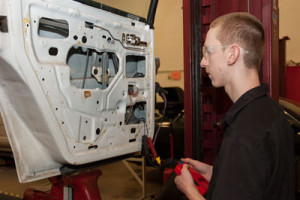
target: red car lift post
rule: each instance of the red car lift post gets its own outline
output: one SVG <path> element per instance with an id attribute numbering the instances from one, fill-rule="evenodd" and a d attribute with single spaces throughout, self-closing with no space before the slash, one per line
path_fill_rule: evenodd
<path id="1" fill-rule="evenodd" d="M 71 175 L 58 176 L 50 178 L 49 179 L 52 185 L 50 192 L 45 192 L 39 191 L 32 189 L 27 189 L 24 193 L 23 200 L 66 200 L 64 199 L 73 200 L 101 200 L 100 192 L 98 188 L 97 181 L 98 177 L 102 174 L 101 169 L 97 168 L 96 169 L 79 172 Z"/>

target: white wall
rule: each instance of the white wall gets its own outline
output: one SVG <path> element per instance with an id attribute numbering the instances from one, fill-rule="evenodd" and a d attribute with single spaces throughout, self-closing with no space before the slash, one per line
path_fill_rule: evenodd
<path id="1" fill-rule="evenodd" d="M 287 41 L 286 52 L 286 63 L 288 63 L 291 59 L 295 62 L 300 63 L 300 12 L 299 14 L 300 8 L 300 0 L 279 0 L 278 5 L 279 3 L 279 37 L 282 38 L 285 36 L 287 36 L 291 39 Z"/>
<path id="2" fill-rule="evenodd" d="M 161 86 L 166 87 L 178 86 L 182 88 L 184 87 L 183 71 L 184 67 L 183 50 L 183 19 L 182 0 L 160 0 L 158 4 L 157 9 L 154 26 L 155 30 L 155 37 L 154 50 L 155 56 L 160 57 L 160 62 L 161 64 L 156 77 L 156 81 L 160 83 Z M 172 80 L 168 78 L 172 71 L 181 71 L 181 80 Z"/>

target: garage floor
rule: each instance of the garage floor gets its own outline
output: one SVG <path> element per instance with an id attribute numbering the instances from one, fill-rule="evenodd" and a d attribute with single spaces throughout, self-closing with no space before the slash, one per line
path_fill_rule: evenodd
<path id="1" fill-rule="evenodd" d="M 122 160 L 114 163 L 101 167 L 102 173 L 98 180 L 98 185 L 101 195 L 102 200 L 126 200 L 139 199 L 142 195 L 142 188 L 136 180 L 123 163 Z M 30 183 L 20 184 L 18 180 L 15 167 L 13 163 L 6 163 L 0 158 L 0 200 L 8 200 L 21 199 L 25 190 L 28 188 L 33 188 L 37 190 L 44 191 L 49 191 L 51 186 L 48 179 L 37 181 Z M 148 167 L 146 169 L 146 193 L 150 195 L 159 192 L 162 186 L 162 172 L 158 168 Z M 141 177 L 142 175 L 142 166 L 139 164 L 129 162 L 130 165 L 135 172 Z M 152 199 L 148 197 L 147 199 Z"/>

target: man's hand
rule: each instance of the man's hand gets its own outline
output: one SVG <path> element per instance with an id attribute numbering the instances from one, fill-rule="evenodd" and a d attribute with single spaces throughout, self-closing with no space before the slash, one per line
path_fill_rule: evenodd
<path id="1" fill-rule="evenodd" d="M 194 168 L 197 171 L 209 182 L 210 182 L 212 174 L 212 168 L 213 168 L 212 166 L 202 162 L 188 158 L 183 158 L 180 160 Z"/>
<path id="2" fill-rule="evenodd" d="M 178 189 L 185 194 L 188 199 L 193 200 L 204 200 L 204 198 L 198 191 L 194 183 L 194 181 L 188 169 L 189 165 L 185 164 L 184 164 L 181 171 L 181 175 L 177 176 L 174 181 L 177 186 Z"/>

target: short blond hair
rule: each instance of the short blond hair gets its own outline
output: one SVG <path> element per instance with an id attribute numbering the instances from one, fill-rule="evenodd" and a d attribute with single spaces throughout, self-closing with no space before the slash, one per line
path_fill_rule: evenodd
<path id="1" fill-rule="evenodd" d="M 220 28 L 217 34 L 217 38 L 221 43 L 223 45 L 229 45 L 235 43 L 239 45 L 244 49 L 248 51 L 248 54 L 244 55 L 244 62 L 247 67 L 256 67 L 259 71 L 261 61 L 264 51 L 265 38 L 264 29 L 262 24 L 257 18 L 250 14 L 241 12 L 235 13 L 230 13 L 217 18 L 211 23 L 210 28 Z"/>

